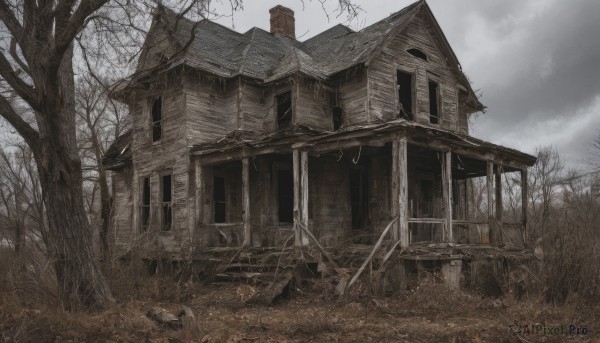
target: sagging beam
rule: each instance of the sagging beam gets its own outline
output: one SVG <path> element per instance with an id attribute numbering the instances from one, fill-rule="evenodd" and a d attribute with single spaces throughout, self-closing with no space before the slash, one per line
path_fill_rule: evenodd
<path id="1" fill-rule="evenodd" d="M 249 173 L 249 161 L 247 157 L 242 160 L 242 191 L 243 209 L 242 213 L 243 221 L 243 234 L 244 232 L 243 246 L 251 246 L 250 204 L 250 200 Z"/>
<path id="2" fill-rule="evenodd" d="M 444 161 L 444 180 L 443 178 L 444 186 L 443 192 L 444 196 L 444 203 L 446 210 L 445 212 L 446 216 L 446 224 L 445 222 L 446 230 L 444 237 L 446 242 L 453 242 L 453 230 L 452 225 L 453 209 L 452 205 L 453 203 L 452 180 L 452 152 L 448 150 L 445 154 L 443 161 Z"/>

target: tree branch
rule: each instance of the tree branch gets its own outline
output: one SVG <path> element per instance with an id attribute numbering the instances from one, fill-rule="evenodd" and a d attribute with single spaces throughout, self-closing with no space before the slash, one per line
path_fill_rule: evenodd
<path id="1" fill-rule="evenodd" d="M 33 150 L 39 148 L 40 140 L 39 133 L 29 124 L 20 116 L 16 113 L 14 109 L 8 100 L 4 96 L 0 95 L 0 115 L 10 123 L 24 139 L 31 148 Z"/>

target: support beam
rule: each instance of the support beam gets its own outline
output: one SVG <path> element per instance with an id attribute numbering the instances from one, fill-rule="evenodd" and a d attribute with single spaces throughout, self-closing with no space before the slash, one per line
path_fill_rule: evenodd
<path id="1" fill-rule="evenodd" d="M 487 191 L 487 204 L 488 224 L 488 228 L 490 244 L 494 245 L 497 244 L 496 237 L 496 231 L 494 213 L 494 204 L 493 200 L 494 190 L 494 182 L 493 178 L 494 170 L 494 165 L 493 161 L 487 161 L 486 189 Z"/>
<path id="2" fill-rule="evenodd" d="M 400 177 L 399 146 L 400 144 L 398 140 L 394 140 L 392 143 L 392 163 L 391 186 L 392 201 L 391 208 L 391 217 L 395 218 L 395 217 L 399 216 L 400 210 L 400 205 L 401 201 L 399 191 Z M 395 243 L 400 239 L 400 225 L 399 220 L 392 229 L 392 238 Z"/>
<path id="3" fill-rule="evenodd" d="M 301 230 L 298 224 L 301 220 L 300 205 L 301 194 L 300 177 L 300 154 L 299 150 L 295 149 L 293 151 L 293 178 L 294 200 L 294 235 L 294 245 L 299 246 L 301 245 Z"/>
<path id="4" fill-rule="evenodd" d="M 503 207 L 502 188 L 502 165 L 496 165 L 495 182 L 495 203 L 496 207 L 495 212 L 495 217 L 496 221 L 495 223 L 497 228 L 496 232 L 497 236 L 496 237 L 496 241 L 498 244 L 501 243 L 502 239 Z"/>
<path id="5" fill-rule="evenodd" d="M 251 245 L 250 205 L 250 201 L 249 172 L 249 161 L 247 157 L 242 160 L 242 189 L 243 209 L 242 213 L 243 219 L 243 231 L 244 233 L 243 246 L 247 246 Z"/>
<path id="6" fill-rule="evenodd" d="M 400 240 L 400 245 L 401 249 L 407 248 L 410 244 L 409 237 L 409 225 L 408 221 L 409 217 L 408 208 L 408 180 L 407 151 L 407 140 L 403 138 L 393 141 L 392 157 L 393 161 L 392 172 L 392 192 L 394 199 L 392 209 L 392 217 L 399 217 L 398 223 L 394 225 L 395 230 L 391 231 L 394 241 Z"/>
<path id="7" fill-rule="evenodd" d="M 524 242 L 526 246 L 529 244 L 528 239 L 527 224 L 528 202 L 529 198 L 528 197 L 528 169 L 521 169 L 521 176 L 522 210 L 522 234 L 524 238 Z"/>
<path id="8" fill-rule="evenodd" d="M 195 160 L 194 164 L 195 198 L 195 211 L 194 226 L 193 233 L 195 234 L 200 227 L 204 224 L 203 218 L 204 212 L 204 196 L 205 192 L 204 181 L 204 169 L 199 160 Z"/>
<path id="9" fill-rule="evenodd" d="M 310 231 L 309 222 L 309 196 L 308 173 L 308 161 L 309 157 L 307 151 L 301 151 L 301 168 L 300 172 L 301 180 L 301 221 L 304 226 Z M 302 245 L 308 245 L 308 238 L 304 232 L 301 232 L 300 236 L 301 238 Z"/>
<path id="10" fill-rule="evenodd" d="M 452 205 L 453 203 L 452 180 L 452 151 L 447 151 L 443 160 L 444 162 L 444 203 L 446 210 L 446 231 L 444 237 L 446 242 L 453 242 L 453 231 L 452 227 L 453 209 Z"/>

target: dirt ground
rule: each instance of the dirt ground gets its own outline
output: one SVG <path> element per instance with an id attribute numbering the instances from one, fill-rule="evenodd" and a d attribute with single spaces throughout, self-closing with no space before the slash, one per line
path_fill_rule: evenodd
<path id="1" fill-rule="evenodd" d="M 598 303 L 580 298 L 562 306 L 549 305 L 537 300 L 516 300 L 509 294 L 501 299 L 487 299 L 466 292 L 449 290 L 443 284 L 431 282 L 422 284 L 419 288 L 385 297 L 374 297 L 362 283 L 357 284 L 352 293 L 342 297 L 336 295 L 331 281 L 326 279 L 306 280 L 294 288 L 287 298 L 282 298 L 270 307 L 248 302 L 259 289 L 249 284 L 237 283 L 210 284 L 192 283 L 179 283 L 170 278 L 154 276 L 114 290 L 118 302 L 112 308 L 96 314 L 68 313 L 51 306 L 36 308 L 33 302 L 26 308 L 12 301 L 5 295 L 0 298 L 0 342 L 295 342 L 404 342 L 409 343 L 434 342 L 600 342 L 600 307 Z M 148 309 L 159 306 L 177 315 L 183 305 L 192 308 L 198 324 L 176 330 L 150 320 L 146 315 Z M 575 325 L 581 333 L 567 334 L 571 324 Z"/>

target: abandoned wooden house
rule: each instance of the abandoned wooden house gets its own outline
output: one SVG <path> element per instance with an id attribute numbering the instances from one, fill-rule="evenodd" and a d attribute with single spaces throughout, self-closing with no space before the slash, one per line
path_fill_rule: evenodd
<path id="1" fill-rule="evenodd" d="M 174 257 L 213 247 L 270 247 L 319 245 L 325 248 L 348 245 L 372 247 L 383 239 L 400 252 L 423 242 L 430 244 L 510 245 L 526 227 L 526 198 L 518 222 L 506 220 L 502 187 L 503 174 L 521 172 L 523 193 L 527 191 L 527 167 L 536 162 L 533 156 L 469 136 L 469 115 L 484 110 L 426 1 L 419 1 L 358 32 L 339 24 L 303 42 L 295 38 L 294 11 L 279 5 L 270 10 L 271 33 L 255 27 L 242 34 L 208 20 L 192 22 L 164 8 L 157 9 L 134 75 L 114 86 L 113 97 L 128 105 L 133 119 L 132 130 L 119 137 L 106 154 L 103 165 L 112 172 L 114 198 L 113 221 L 115 251 L 126 251 L 136 244 L 145 244 L 152 252 Z M 475 211 L 474 178 L 479 178 L 486 211 Z"/>

